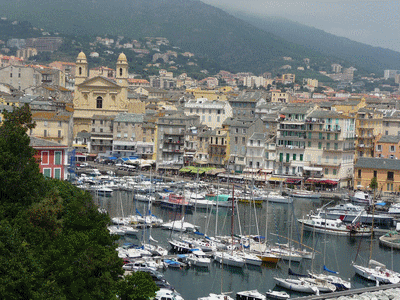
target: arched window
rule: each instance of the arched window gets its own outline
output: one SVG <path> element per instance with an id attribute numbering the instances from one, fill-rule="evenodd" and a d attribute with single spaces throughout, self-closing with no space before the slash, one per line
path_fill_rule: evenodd
<path id="1" fill-rule="evenodd" d="M 96 102 L 96 108 L 98 109 L 102 109 L 103 105 L 103 101 L 102 97 L 98 96 L 100 97 L 97 97 Z"/>
<path id="2" fill-rule="evenodd" d="M 82 67 L 79 67 L 79 75 L 82 75 Z"/>
<path id="3" fill-rule="evenodd" d="M 119 72 L 120 74 L 118 75 L 122 76 L 123 74 L 123 69 L 121 68 L 120 67 Z"/>

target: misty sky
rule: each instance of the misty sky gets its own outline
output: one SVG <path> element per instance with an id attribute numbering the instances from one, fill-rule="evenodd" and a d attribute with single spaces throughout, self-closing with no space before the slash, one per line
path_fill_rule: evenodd
<path id="1" fill-rule="evenodd" d="M 243 11 L 247 13 L 252 13 L 266 17 L 271 16 L 277 16 L 284 17 L 297 22 L 318 28 L 330 33 L 364 43 L 394 50 L 400 51 L 400 1 L 350 0 L 306 0 L 302 1 L 290 0 L 275 1 L 261 0 L 200 0 L 206 3 L 221 8 L 228 11 Z"/>

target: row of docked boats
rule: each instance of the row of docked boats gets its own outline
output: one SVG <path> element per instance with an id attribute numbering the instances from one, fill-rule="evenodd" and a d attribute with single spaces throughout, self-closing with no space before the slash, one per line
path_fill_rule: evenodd
<path id="1" fill-rule="evenodd" d="M 261 293 L 257 290 L 250 290 L 246 291 L 241 291 L 236 293 L 236 300 L 266 300 L 267 298 L 272 299 L 281 300 L 285 300 L 290 298 L 290 295 L 285 292 L 279 291 L 274 291 L 270 290 L 264 294 Z M 228 295 L 230 293 L 224 293 L 218 294 L 210 293 L 209 296 L 203 297 L 198 298 L 198 300 L 233 300 L 233 298 Z"/>

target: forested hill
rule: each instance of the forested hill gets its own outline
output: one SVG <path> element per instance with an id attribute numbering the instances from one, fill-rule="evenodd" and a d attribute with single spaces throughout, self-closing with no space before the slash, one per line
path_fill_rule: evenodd
<path id="1" fill-rule="evenodd" d="M 186 51 L 192 52 L 200 56 L 205 56 L 225 66 L 231 71 L 251 71 L 258 73 L 276 69 L 285 64 L 282 57 L 291 57 L 294 61 L 301 62 L 303 58 L 309 58 L 314 64 L 327 66 L 334 62 L 345 63 L 346 57 L 340 57 L 340 53 L 322 54 L 317 47 L 305 47 L 295 43 L 287 41 L 280 37 L 250 24 L 219 9 L 196 0 L 95 0 L 91 1 L 79 0 L 64 1 L 60 0 L 22 0 L 16 1 L 2 0 L 2 14 L 6 17 L 29 21 L 35 26 L 43 27 L 47 30 L 53 29 L 63 34 L 84 35 L 102 35 L 109 34 L 135 38 L 141 38 L 147 36 L 162 36 L 167 38 L 175 45 Z M 369 71 L 374 71 L 378 67 L 389 68 L 385 61 L 381 61 L 381 57 L 375 57 L 376 63 L 367 64 L 370 59 L 365 59 L 364 63 L 354 66 Z M 319 39 L 318 44 L 324 45 L 326 41 Z M 298 29 L 297 33 L 301 39 L 302 29 Z M 359 49 L 360 54 L 365 50 Z M 361 44 L 361 48 L 366 46 Z"/>
<path id="2" fill-rule="evenodd" d="M 383 69 L 400 69 L 400 53 L 392 50 L 379 47 L 376 47 L 353 41 L 347 38 L 337 36 L 316 28 L 308 26 L 282 18 L 274 17 L 258 17 L 253 15 L 249 15 L 239 12 L 235 12 L 234 15 L 256 26 L 261 29 L 278 36 L 288 41 L 302 46 L 313 51 L 317 51 L 329 56 L 335 56 L 367 70 L 383 73 Z"/>

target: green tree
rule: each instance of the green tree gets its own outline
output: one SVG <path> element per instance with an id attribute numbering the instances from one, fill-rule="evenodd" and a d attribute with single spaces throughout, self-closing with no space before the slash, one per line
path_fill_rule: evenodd
<path id="1" fill-rule="evenodd" d="M 4 121 L 0 128 L 0 197 L 0 219 L 8 219 L 12 220 L 21 210 L 28 207 L 43 194 L 45 183 L 43 177 L 39 171 L 39 167 L 34 157 L 35 150 L 29 146 L 30 140 L 29 136 L 26 134 L 27 130 L 34 128 L 35 125 L 32 119 L 28 104 L 22 107 L 14 109 L 12 112 L 3 111 Z"/>
<path id="2" fill-rule="evenodd" d="M 131 275 L 125 276 L 124 275 L 124 279 L 119 281 L 116 285 L 116 293 L 121 300 L 146 300 L 151 299 L 155 297 L 156 293 L 159 289 L 155 283 L 152 279 L 150 275 L 144 272 L 136 272 Z"/>
<path id="3" fill-rule="evenodd" d="M 378 187 L 377 177 L 376 179 L 376 177 L 372 177 L 369 186 L 374 192 Z"/>

